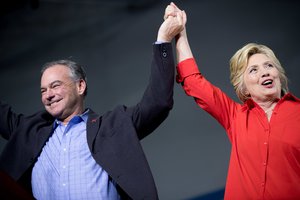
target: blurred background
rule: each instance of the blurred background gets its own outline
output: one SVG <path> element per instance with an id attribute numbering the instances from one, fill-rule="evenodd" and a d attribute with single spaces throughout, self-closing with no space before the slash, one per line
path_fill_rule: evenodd
<path id="1" fill-rule="evenodd" d="M 31 114 L 43 108 L 40 98 L 40 68 L 46 62 L 59 59 L 71 59 L 83 65 L 87 72 L 89 88 L 86 105 L 101 114 L 119 104 L 133 105 L 138 102 L 148 82 L 152 51 L 152 44 L 156 39 L 158 29 L 163 19 L 164 10 L 170 1 L 160 0 L 11 0 L 0 2 L 0 100 L 12 105 L 15 112 L 27 114 Z M 234 53 L 246 43 L 253 42 L 262 43 L 272 48 L 287 72 L 290 91 L 299 97 L 300 45 L 300 2 L 295 0 L 260 0 L 246 1 L 230 0 L 226 1 L 208 0 L 180 0 L 174 2 L 188 14 L 187 30 L 194 55 L 204 76 L 238 102 L 229 80 L 229 60 Z M 230 153 L 230 144 L 224 130 L 213 118 L 198 107 L 192 98 L 186 96 L 180 85 L 176 84 L 174 90 L 174 108 L 165 122 L 152 134 L 142 141 L 143 146 L 155 179 L 160 199 L 165 200 L 192 200 L 223 199 L 223 196 Z M 0 138 L 0 153 L 5 145 L 5 141 Z"/>

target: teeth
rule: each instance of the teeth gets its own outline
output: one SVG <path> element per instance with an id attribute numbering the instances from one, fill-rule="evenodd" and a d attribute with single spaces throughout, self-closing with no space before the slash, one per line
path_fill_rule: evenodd
<path id="1" fill-rule="evenodd" d="M 270 80 L 268 80 L 262 83 L 264 85 L 271 84 L 273 82 Z"/>

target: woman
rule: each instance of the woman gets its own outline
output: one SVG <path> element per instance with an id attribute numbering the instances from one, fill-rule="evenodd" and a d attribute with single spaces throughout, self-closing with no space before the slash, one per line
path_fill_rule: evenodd
<path id="1" fill-rule="evenodd" d="M 242 103 L 235 102 L 217 87 L 213 85 L 200 73 L 189 45 L 185 29 L 177 37 L 176 44 L 178 64 L 177 69 L 177 82 L 181 83 L 187 95 L 193 97 L 198 105 L 214 117 L 225 129 L 232 146 L 230 161 L 225 192 L 225 199 L 235 200 L 258 199 L 300 199 L 300 100 L 288 92 L 287 81 L 284 70 L 272 50 L 263 45 L 252 43 L 246 45 L 235 53 L 230 61 L 230 68 L 231 80 L 237 95 Z M 173 16 L 180 11 L 174 4 L 170 4 L 164 16 Z"/>

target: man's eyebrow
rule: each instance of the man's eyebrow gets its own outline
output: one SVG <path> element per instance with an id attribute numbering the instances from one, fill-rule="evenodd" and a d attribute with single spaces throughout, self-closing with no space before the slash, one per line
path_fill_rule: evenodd
<path id="1" fill-rule="evenodd" d="M 56 83 L 62 83 L 62 81 L 58 80 L 56 80 L 52 82 L 48 85 L 52 85 Z"/>
<path id="2" fill-rule="evenodd" d="M 56 83 L 62 84 L 61 83 L 63 82 L 59 80 L 56 80 L 52 82 L 48 85 L 51 86 Z M 47 87 L 42 87 L 41 85 L 41 89 L 45 89 Z"/>

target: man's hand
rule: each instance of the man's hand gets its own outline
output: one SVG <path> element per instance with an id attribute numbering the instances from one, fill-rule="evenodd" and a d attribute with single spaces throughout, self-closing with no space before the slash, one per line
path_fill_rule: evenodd
<path id="1" fill-rule="evenodd" d="M 185 25 L 187 20 L 185 12 L 180 10 L 174 3 L 172 3 L 166 7 L 164 17 L 165 20 L 161 25 L 158 32 L 157 41 L 166 42 L 171 42 L 173 38 L 185 29 Z"/>

